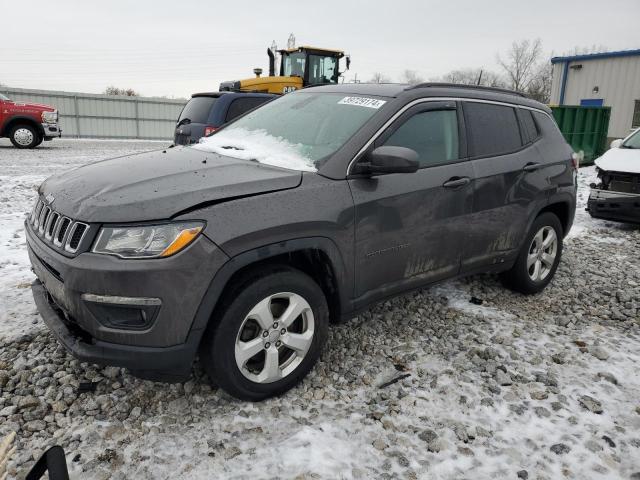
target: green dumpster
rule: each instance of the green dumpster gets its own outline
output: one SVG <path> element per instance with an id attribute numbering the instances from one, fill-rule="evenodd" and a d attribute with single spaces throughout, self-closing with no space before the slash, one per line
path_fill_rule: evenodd
<path id="1" fill-rule="evenodd" d="M 564 137 L 576 152 L 583 151 L 584 155 L 583 164 L 589 165 L 607 149 L 606 143 L 610 116 L 610 107 L 563 105 L 561 106 L 551 106 L 554 117 Z"/>

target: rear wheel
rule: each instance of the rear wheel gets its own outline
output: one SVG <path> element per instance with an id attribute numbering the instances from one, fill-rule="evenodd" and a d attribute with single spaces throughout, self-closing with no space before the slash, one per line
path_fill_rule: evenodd
<path id="1" fill-rule="evenodd" d="M 542 214 L 536 218 L 529 232 L 514 266 L 508 271 L 502 274 L 503 283 L 509 288 L 527 294 L 537 293 L 544 289 L 552 279 L 560 262 L 563 246 L 563 232 L 561 224 L 557 216 L 548 212 Z"/>
<path id="2" fill-rule="evenodd" d="M 25 124 L 21 124 L 12 128 L 10 135 L 10 139 L 14 147 L 24 149 L 36 147 L 40 142 L 40 137 L 35 128 L 30 125 Z"/>
<path id="3" fill-rule="evenodd" d="M 313 367 L 320 355 L 328 331 L 328 308 L 322 290 L 313 279 L 299 271 L 283 267 L 246 278 L 233 286 L 226 296 L 218 325 L 206 332 L 201 352 L 202 363 L 213 382 L 232 395 L 243 400 L 257 401 L 285 392 L 298 383 Z"/>

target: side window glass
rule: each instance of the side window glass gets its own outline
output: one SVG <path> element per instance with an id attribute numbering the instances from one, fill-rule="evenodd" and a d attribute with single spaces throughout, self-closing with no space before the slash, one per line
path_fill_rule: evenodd
<path id="1" fill-rule="evenodd" d="M 522 141 L 519 126 L 514 108 L 506 106 L 476 102 L 465 102 L 464 107 L 466 129 L 467 127 L 469 149 L 471 156 L 481 156 L 505 154 L 519 149 L 522 145 Z"/>
<path id="2" fill-rule="evenodd" d="M 337 59 L 334 57 L 313 55 L 309 55 L 309 83 L 312 84 L 337 83 Z"/>
<path id="3" fill-rule="evenodd" d="M 418 153 L 421 168 L 436 165 L 453 162 L 459 159 L 458 128 L 456 110 L 437 110 L 418 113 L 412 116 L 390 135 L 384 143 L 385 146 L 400 146 L 412 149 Z"/>
<path id="4" fill-rule="evenodd" d="M 268 100 L 268 98 L 248 98 L 244 99 L 240 98 L 233 101 L 228 108 L 227 113 L 225 118 L 225 122 L 228 122 L 245 113 Z"/>
<path id="5" fill-rule="evenodd" d="M 520 112 L 524 130 L 527 136 L 528 142 L 533 142 L 538 138 L 539 134 L 536 124 L 534 120 L 532 112 L 529 110 L 521 109 Z"/>

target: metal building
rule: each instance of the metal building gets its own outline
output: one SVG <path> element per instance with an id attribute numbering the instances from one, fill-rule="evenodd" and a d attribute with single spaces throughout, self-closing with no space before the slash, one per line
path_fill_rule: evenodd
<path id="1" fill-rule="evenodd" d="M 175 124 L 180 113 L 187 100 L 183 99 L 178 100 L 152 97 L 139 97 L 117 96 L 70 92 L 26 89 L 7 87 L 0 87 L 0 91 L 14 101 L 46 104 L 58 109 L 63 137 L 88 138 L 115 138 L 157 139 L 168 140 L 173 139 Z"/>
<path id="2" fill-rule="evenodd" d="M 626 136 L 634 129 L 640 127 L 640 49 L 632 50 L 570 56 L 552 58 L 553 74 L 551 97 L 551 105 L 611 106 L 608 138 L 621 138 Z"/>

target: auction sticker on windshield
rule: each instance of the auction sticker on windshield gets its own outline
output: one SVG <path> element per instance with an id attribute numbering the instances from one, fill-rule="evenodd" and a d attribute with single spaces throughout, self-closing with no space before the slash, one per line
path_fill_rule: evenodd
<path id="1" fill-rule="evenodd" d="M 351 105 L 366 107 L 371 108 L 378 109 L 387 102 L 386 101 L 372 98 L 362 97 L 345 97 L 339 101 L 338 104 Z"/>

